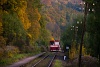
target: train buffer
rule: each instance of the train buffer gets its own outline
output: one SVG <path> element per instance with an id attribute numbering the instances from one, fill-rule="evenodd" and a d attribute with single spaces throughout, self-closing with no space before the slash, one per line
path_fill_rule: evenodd
<path id="1" fill-rule="evenodd" d="M 31 57 L 29 57 L 20 61 L 13 64 L 9 66 L 6 67 L 19 67 L 24 65 L 28 63 L 38 57 L 44 54 L 45 52 L 38 54 Z"/>

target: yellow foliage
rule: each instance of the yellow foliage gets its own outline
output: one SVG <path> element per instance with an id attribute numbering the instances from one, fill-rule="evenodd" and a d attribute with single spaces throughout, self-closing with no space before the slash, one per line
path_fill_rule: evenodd
<path id="1" fill-rule="evenodd" d="M 37 21 L 39 21 L 41 17 L 40 12 L 39 14 L 38 9 L 34 10 L 36 11 L 38 17 Z"/>
<path id="2" fill-rule="evenodd" d="M 19 49 L 17 47 L 13 46 L 6 46 L 2 48 L 0 46 L 0 59 L 7 57 L 12 57 L 16 54 L 19 53 Z"/>
<path id="3" fill-rule="evenodd" d="M 34 0 L 27 1 L 28 5 L 27 6 L 27 10 L 26 10 L 28 13 L 29 22 L 32 23 L 30 25 L 30 29 L 29 27 L 28 31 L 32 38 L 31 39 L 32 44 L 34 40 L 34 43 L 38 38 L 40 34 L 40 29 L 41 27 L 39 22 L 41 17 L 41 16 L 38 10 L 38 7 L 33 7 L 35 6 L 39 3 L 35 4 L 33 4 L 34 2 Z"/>
<path id="4" fill-rule="evenodd" d="M 87 55 L 86 50 L 86 49 L 83 45 L 82 47 L 82 53 L 83 57 L 85 55 Z M 78 47 L 78 54 L 80 50 L 80 44 Z"/>
<path id="5" fill-rule="evenodd" d="M 0 21 L 0 26 L 1 28 L 2 24 Z"/>
<path id="6" fill-rule="evenodd" d="M 54 40 L 53 36 L 52 38 L 51 36 L 51 40 Z"/>
<path id="7" fill-rule="evenodd" d="M 27 34 L 30 39 L 32 39 L 32 35 L 31 34 Z"/>
<path id="8" fill-rule="evenodd" d="M 27 14 L 21 9 L 18 14 L 22 22 L 23 26 L 25 30 L 29 29 L 30 25 L 31 27 L 31 22 L 30 24 Z"/>
<path id="9" fill-rule="evenodd" d="M 86 55 L 86 49 L 83 45 L 82 48 L 82 55 Z"/>
<path id="10" fill-rule="evenodd" d="M 6 55 L 5 53 L 6 57 L 13 57 L 15 53 L 16 54 L 19 53 L 19 49 L 17 47 L 11 46 L 6 46 L 5 49 Z"/>
<path id="11" fill-rule="evenodd" d="M 8 57 L 13 57 L 13 54 L 10 52 L 8 52 L 7 56 L 8 54 Z"/>
<path id="12" fill-rule="evenodd" d="M 31 29 L 32 33 L 31 33 L 33 36 L 33 40 L 36 40 L 38 37 L 40 33 L 40 26 L 39 22 L 35 21 L 37 22 L 34 22 L 32 28 L 34 29 Z"/>
<path id="13" fill-rule="evenodd" d="M 36 10 L 35 8 L 31 14 L 32 16 L 30 20 L 31 24 L 31 27 L 29 28 L 29 32 L 32 36 L 32 40 L 35 41 L 37 40 L 39 35 L 40 35 L 40 29 L 41 27 L 39 21 L 41 17 L 40 12 L 39 14 L 37 7 Z"/>
<path id="14" fill-rule="evenodd" d="M 77 51 L 74 41 L 71 46 L 71 48 L 69 52 L 69 58 L 72 59 L 76 57 L 77 55 Z"/>
<path id="15" fill-rule="evenodd" d="M 24 29 L 26 30 L 30 28 L 31 24 L 29 21 L 26 11 L 27 6 L 27 2 L 26 1 L 22 1 L 21 3 L 22 7 L 19 8 L 18 15 L 22 22 Z"/>
<path id="16" fill-rule="evenodd" d="M 40 13 L 39 12 L 37 7 L 36 10 L 35 8 L 32 14 L 33 14 L 33 22 L 37 21 L 38 23 L 41 17 Z"/>
<path id="17" fill-rule="evenodd" d="M 15 37 L 16 35 L 15 31 L 14 33 L 13 33 Z"/>

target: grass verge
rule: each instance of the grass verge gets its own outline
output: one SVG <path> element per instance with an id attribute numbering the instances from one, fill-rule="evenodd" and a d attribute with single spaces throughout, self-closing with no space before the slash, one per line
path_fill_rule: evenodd
<path id="1" fill-rule="evenodd" d="M 32 56 L 36 54 L 39 54 L 37 53 L 26 53 L 28 54 L 22 53 L 24 54 L 17 54 L 10 58 L 4 58 L 0 60 L 0 66 L 5 67 L 3 66 L 7 66 L 19 61 L 20 60 L 30 56 Z"/>
<path id="2" fill-rule="evenodd" d="M 58 60 L 55 60 L 54 67 L 62 67 L 62 61 Z"/>

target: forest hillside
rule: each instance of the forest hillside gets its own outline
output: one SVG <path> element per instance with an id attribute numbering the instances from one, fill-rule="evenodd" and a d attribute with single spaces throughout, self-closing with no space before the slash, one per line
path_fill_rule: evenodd
<path id="1" fill-rule="evenodd" d="M 81 10 L 78 8 L 82 7 L 80 5 L 80 0 L 75 0 L 77 1 L 71 0 L 41 0 L 41 1 L 44 5 L 42 9 L 42 12 L 46 18 L 47 23 L 47 27 L 51 32 L 51 33 L 54 37 L 55 39 L 59 39 L 62 31 L 65 31 L 63 30 L 67 27 L 66 26 L 74 22 L 73 19 L 77 18 L 78 14 L 80 17 L 82 14 Z"/>

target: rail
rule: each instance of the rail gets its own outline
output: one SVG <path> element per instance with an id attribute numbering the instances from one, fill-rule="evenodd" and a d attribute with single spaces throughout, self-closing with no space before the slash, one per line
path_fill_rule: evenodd
<path id="1" fill-rule="evenodd" d="M 46 56 L 42 59 L 32 66 L 33 67 L 34 67 L 38 64 L 43 60 L 49 56 L 48 54 L 47 56 Z"/>
<path id="2" fill-rule="evenodd" d="M 52 64 L 54 59 L 55 59 L 56 55 L 55 54 L 48 66 L 49 67 L 51 67 Z"/>

